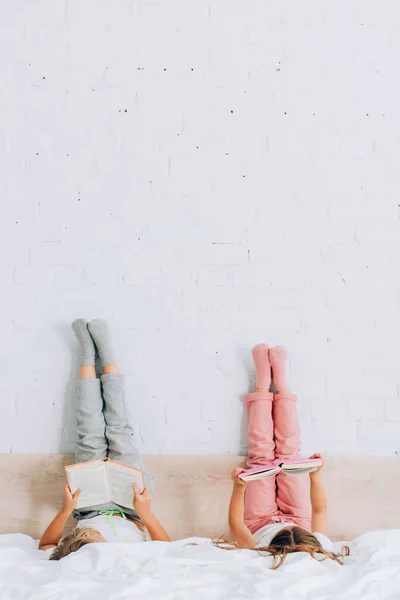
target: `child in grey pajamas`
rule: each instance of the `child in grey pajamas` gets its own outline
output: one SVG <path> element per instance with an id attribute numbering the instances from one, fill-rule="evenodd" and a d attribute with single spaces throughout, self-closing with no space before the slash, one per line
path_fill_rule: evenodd
<path id="1" fill-rule="evenodd" d="M 71 326 L 80 344 L 81 352 L 79 378 L 77 385 L 77 436 L 76 463 L 91 461 L 107 457 L 117 462 L 141 469 L 143 473 L 145 486 L 141 494 L 134 485 L 134 498 L 132 508 L 127 509 L 112 503 L 76 510 L 80 489 L 73 494 L 67 484 L 64 488 L 63 507 L 44 533 L 39 543 L 39 548 L 43 550 L 51 550 L 50 560 L 58 560 L 89 543 L 98 542 L 138 542 L 154 540 L 163 541 L 171 541 L 151 510 L 150 476 L 143 466 L 140 456 L 133 442 L 133 433 L 125 405 L 121 377 L 113 356 L 109 330 L 106 321 L 97 319 L 89 323 L 83 319 L 77 319 Z M 79 522 L 73 531 L 62 537 L 62 532 L 71 513 Z M 95 362 L 96 347 L 102 364 L 103 371 L 100 379 L 96 377 Z"/>

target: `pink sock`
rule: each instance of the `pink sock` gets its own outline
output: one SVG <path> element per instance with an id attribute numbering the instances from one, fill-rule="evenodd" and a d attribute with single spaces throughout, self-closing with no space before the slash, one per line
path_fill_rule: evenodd
<path id="1" fill-rule="evenodd" d="M 269 356 L 273 375 L 273 379 L 275 386 L 277 392 L 286 390 L 289 391 L 289 386 L 287 374 L 287 350 L 282 346 L 277 346 L 269 350 Z"/>
<path id="2" fill-rule="evenodd" d="M 271 382 L 271 368 L 269 356 L 269 347 L 265 344 L 257 344 L 252 350 L 252 354 L 254 362 L 256 369 L 256 387 L 264 389 L 269 390 Z"/>

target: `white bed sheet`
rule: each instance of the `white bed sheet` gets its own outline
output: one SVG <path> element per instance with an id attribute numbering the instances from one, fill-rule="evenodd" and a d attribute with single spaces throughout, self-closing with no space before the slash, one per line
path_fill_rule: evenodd
<path id="1" fill-rule="evenodd" d="M 171 543 L 155 542 L 140 544 L 92 544 L 58 562 L 48 561 L 48 554 L 36 549 L 37 543 L 31 537 L 20 534 L 0 535 L 0 600 L 123 600 L 127 599 L 166 600 L 248 600 L 335 600 L 400 600 L 400 530 L 367 533 L 350 543 L 352 558 L 342 567 L 329 560 L 319 563 L 303 554 L 289 556 L 283 567 L 276 571 L 268 570 L 272 560 L 250 551 L 227 551 L 216 548 L 209 541 L 202 538 L 192 538 Z M 194 542 L 199 545 L 187 545 Z"/>

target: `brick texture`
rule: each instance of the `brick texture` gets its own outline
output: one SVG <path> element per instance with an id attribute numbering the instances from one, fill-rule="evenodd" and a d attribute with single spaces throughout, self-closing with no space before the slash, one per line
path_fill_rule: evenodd
<path id="1" fill-rule="evenodd" d="M 110 319 L 140 449 L 145 453 L 234 454 L 247 452 L 242 398 L 255 382 L 249 349 L 258 341 L 289 346 L 293 389 L 298 392 L 305 453 L 393 455 L 400 454 L 400 170 L 400 81 L 398 74 L 400 7 L 389 0 L 363 2 L 302 0 L 135 1 L 79 0 L 21 0 L 2 4 L 0 24 L 0 153 L 2 217 L 0 223 L 1 328 L 0 371 L 0 452 L 70 452 L 74 445 L 73 380 L 77 370 L 76 345 L 68 324 L 78 316 Z"/>

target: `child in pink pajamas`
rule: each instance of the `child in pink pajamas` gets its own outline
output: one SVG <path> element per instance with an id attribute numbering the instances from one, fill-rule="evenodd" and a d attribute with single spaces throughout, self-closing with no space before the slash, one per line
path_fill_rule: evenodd
<path id="1" fill-rule="evenodd" d="M 236 547 L 255 549 L 269 552 L 273 557 L 273 568 L 277 568 L 289 553 L 301 551 L 309 552 L 314 558 L 316 554 L 321 555 L 320 560 L 330 558 L 342 564 L 344 555 L 348 555 L 348 548 L 344 548 L 341 554 L 336 554 L 327 536 L 327 509 L 326 496 L 320 468 L 309 475 L 310 486 L 306 475 L 294 476 L 281 472 L 276 476 L 248 482 L 241 480 L 238 476 L 245 469 L 235 469 L 232 474 L 233 488 L 229 511 L 229 524 L 236 539 Z M 256 369 L 256 391 L 246 396 L 249 446 L 248 469 L 272 463 L 276 459 L 284 461 L 299 457 L 300 441 L 300 432 L 297 414 L 296 396 L 290 393 L 286 369 L 286 351 L 283 347 L 269 348 L 264 343 L 253 347 L 253 357 Z M 270 393 L 272 370 L 276 393 Z M 323 458 L 319 453 L 310 458 Z"/>

